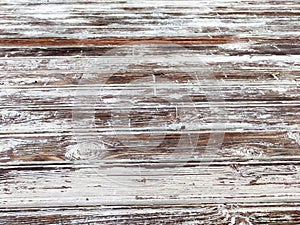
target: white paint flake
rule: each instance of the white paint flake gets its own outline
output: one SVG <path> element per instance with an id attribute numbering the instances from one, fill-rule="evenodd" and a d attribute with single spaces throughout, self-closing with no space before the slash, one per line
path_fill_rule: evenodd
<path id="1" fill-rule="evenodd" d="M 85 143 L 80 143 L 73 145 L 68 146 L 65 155 L 66 158 L 70 160 L 89 159 L 93 160 L 94 159 L 98 159 L 102 157 L 104 153 L 104 150 L 106 150 L 106 146 L 102 143 L 96 142 L 98 143 L 93 142 L 89 143 L 87 142 L 83 142 Z"/>
<path id="2" fill-rule="evenodd" d="M 299 145 L 300 145 L 300 134 L 298 133 L 288 132 L 287 135 L 287 137 L 293 140 Z"/>
<path id="3" fill-rule="evenodd" d="M 262 157 L 264 153 L 263 149 L 253 146 L 242 144 L 238 145 L 236 145 L 227 147 L 220 150 L 220 153 L 223 154 L 233 156 L 250 157 Z"/>

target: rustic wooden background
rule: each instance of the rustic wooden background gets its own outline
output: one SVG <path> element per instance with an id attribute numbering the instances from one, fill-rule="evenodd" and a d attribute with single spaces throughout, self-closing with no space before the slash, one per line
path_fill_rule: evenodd
<path id="1" fill-rule="evenodd" d="M 214 1 L 194 0 L 185 1 L 157 0 L 45 0 L 41 1 L 17 0 L 0 0 L 0 120 L 0 224 L 232 224 L 300 224 L 300 112 L 299 84 L 300 76 L 300 2 L 296 0 L 218 0 Z M 148 63 L 141 64 L 132 60 L 130 68 L 120 71 L 115 69 L 117 59 L 122 61 L 124 47 L 133 44 L 150 43 L 157 45 L 146 50 L 152 54 Z M 92 96 L 99 88 L 106 90 L 99 101 Z M 196 73 L 209 74 L 200 84 L 194 78 Z M 163 61 L 169 56 L 175 57 L 173 64 Z M 160 99 L 148 94 L 154 90 L 159 93 Z M 147 58 L 143 52 L 138 52 L 143 60 Z M 106 65 L 101 65 L 105 57 Z"/>

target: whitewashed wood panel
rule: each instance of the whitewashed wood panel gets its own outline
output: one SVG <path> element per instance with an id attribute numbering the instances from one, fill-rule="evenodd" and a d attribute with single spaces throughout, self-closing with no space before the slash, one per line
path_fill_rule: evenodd
<path id="1" fill-rule="evenodd" d="M 18 0 L 14 1 L 0 0 L 0 220 L 1 224 L 224 224 L 232 225 L 275 224 L 299 224 L 300 218 L 299 196 L 300 108 L 299 84 L 300 74 L 300 3 L 296 0 L 218 0 L 214 1 L 194 0 L 185 1 L 155 0 L 48 0 L 38 1 Z M 137 48 L 140 42 L 145 48 Z"/>

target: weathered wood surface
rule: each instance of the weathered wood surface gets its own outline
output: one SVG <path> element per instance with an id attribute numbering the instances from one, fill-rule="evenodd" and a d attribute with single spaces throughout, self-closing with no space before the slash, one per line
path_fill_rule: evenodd
<path id="1" fill-rule="evenodd" d="M 121 1 L 103 0 L 95 1 L 79 0 L 17 1 L 0 0 L 0 174 L 0 224 L 279 224 L 300 224 L 300 123 L 300 85 L 300 3 L 295 0 L 255 0 L 177 1 L 161 0 Z"/>

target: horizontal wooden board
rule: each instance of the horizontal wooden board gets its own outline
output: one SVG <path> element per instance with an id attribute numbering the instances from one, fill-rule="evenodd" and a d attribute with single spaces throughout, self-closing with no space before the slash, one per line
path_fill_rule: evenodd
<path id="1" fill-rule="evenodd" d="M 182 223 L 193 224 L 205 224 L 209 223 L 214 224 L 221 224 L 225 225 L 230 224 L 248 223 L 265 224 L 267 220 L 269 224 L 273 225 L 286 224 L 296 224 L 299 219 L 299 205 L 295 204 L 291 206 L 287 204 L 228 204 L 224 205 L 212 204 L 202 204 L 204 205 L 182 206 L 171 205 L 157 206 L 140 206 L 134 207 L 130 206 L 104 207 L 71 207 L 49 208 L 42 210 L 38 208 L 32 208 L 17 210 L 1 210 L 2 216 L 0 221 L 4 223 L 16 224 L 39 223 L 41 220 L 44 224 L 79 223 L 87 223 L 94 224 L 98 223 L 105 224 L 142 224 L 146 221 L 150 224 L 155 224 L 159 223 L 166 224 L 178 224 Z M 16 213 L 18 213 L 18 217 L 15 217 Z"/>
<path id="2" fill-rule="evenodd" d="M 2 38 L 8 38 L 19 37 L 24 38 L 47 37 L 66 37 L 70 38 L 77 37 L 83 38 L 105 37 L 155 37 L 160 36 L 179 37 L 199 36 L 199 34 L 208 36 L 221 35 L 243 37 L 248 38 L 252 36 L 297 36 L 299 28 L 298 18 L 300 13 L 300 7 L 297 1 L 285 1 L 281 0 L 271 1 L 266 0 L 262 2 L 227 0 L 209 1 L 155 1 L 151 0 L 139 2 L 133 1 L 54 1 L 38 3 L 28 3 L 28 1 L 20 0 L 13 3 L 2 1 L 1 9 L 2 22 L 0 26 Z"/>
<path id="3" fill-rule="evenodd" d="M 6 186 L 1 189 L 1 197 L 7 196 L 11 200 L 2 202 L 2 207 L 13 207 L 18 201 L 23 200 L 24 207 L 51 206 L 73 206 L 75 201 L 78 206 L 99 204 L 104 205 L 122 205 L 126 200 L 126 205 L 185 204 L 189 205 L 200 203 L 252 203 L 258 201 L 268 203 L 282 203 L 294 200 L 298 201 L 299 196 L 295 193 L 299 187 L 299 161 L 287 158 L 286 160 L 234 160 L 206 160 L 185 162 L 172 160 L 168 162 L 150 161 L 121 161 L 93 163 L 82 162 L 78 163 L 37 163 L 1 164 L 3 182 Z M 55 178 L 56 182 L 51 184 L 46 184 Z M 47 203 L 43 202 L 47 199 Z"/>
<path id="4" fill-rule="evenodd" d="M 130 220 L 135 224 L 139 224 L 147 218 L 147 223 L 193 223 L 236 224 L 239 220 L 251 223 L 264 224 L 267 218 L 270 224 L 295 224 L 299 217 L 298 195 L 294 195 L 299 187 L 299 162 L 295 159 L 287 159 L 286 160 L 272 161 L 223 160 L 193 161 L 187 163 L 177 162 L 126 161 L 104 162 L 96 164 L 87 163 L 29 163 L 1 164 L 1 183 L 5 185 L 0 191 L 0 197 L 8 200 L 1 202 L 1 221 L 8 221 L 13 224 L 26 222 L 37 223 L 43 220 L 45 224 L 56 223 L 61 223 L 61 220 L 79 223 L 127 224 Z M 55 179 L 55 183 L 48 183 Z"/>

